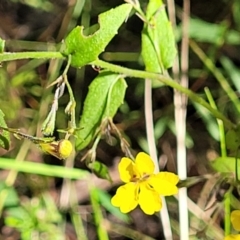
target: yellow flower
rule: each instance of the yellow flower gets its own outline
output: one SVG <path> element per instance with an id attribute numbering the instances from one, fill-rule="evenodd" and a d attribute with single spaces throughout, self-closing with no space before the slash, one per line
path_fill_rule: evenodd
<path id="1" fill-rule="evenodd" d="M 130 159 L 125 157 L 121 159 L 118 167 L 120 175 L 121 180 L 126 183 L 126 184 L 118 188 L 116 193 L 111 200 L 112 206 L 119 207 L 121 212 L 125 213 L 129 212 L 135 208 L 139 204 L 141 208 L 145 213 L 150 215 L 155 213 L 159 211 L 162 207 L 162 203 L 160 195 L 164 196 L 168 196 L 176 194 L 178 192 L 178 188 L 176 186 L 179 180 L 178 176 L 172 173 L 168 172 L 161 172 L 157 174 L 154 174 L 154 164 L 150 156 L 142 152 L 137 155 L 135 162 Z"/>
<path id="2" fill-rule="evenodd" d="M 240 240 L 240 234 L 236 234 L 238 235 L 229 235 L 224 238 L 224 240 Z"/>
<path id="3" fill-rule="evenodd" d="M 233 227 L 236 231 L 240 231 L 240 210 L 235 210 L 231 212 L 231 217 L 230 217 L 232 225 L 233 225 Z M 234 235 L 229 235 L 224 238 L 224 240 L 240 240 L 240 234 L 232 234 Z"/>
<path id="4" fill-rule="evenodd" d="M 240 210 L 235 210 L 231 212 L 231 218 L 230 218 L 234 229 L 238 231 L 240 231 Z"/>

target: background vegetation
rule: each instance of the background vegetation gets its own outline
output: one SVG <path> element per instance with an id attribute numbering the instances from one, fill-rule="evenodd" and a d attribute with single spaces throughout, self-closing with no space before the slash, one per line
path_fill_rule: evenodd
<path id="1" fill-rule="evenodd" d="M 76 152 L 76 156 L 65 162 L 44 153 L 28 140 L 20 141 L 12 136 L 9 150 L 0 149 L 1 157 L 0 189 L 1 239 L 164 239 L 164 222 L 156 215 L 146 217 L 139 208 L 127 216 L 122 214 L 110 205 L 110 199 L 121 182 L 117 170 L 117 164 L 128 150 L 134 155 L 141 151 L 149 152 L 145 115 L 148 109 L 152 110 L 156 148 L 161 170 L 179 173 L 176 160 L 179 156 L 179 127 L 185 129 L 175 111 L 178 106 L 174 89 L 157 81 L 153 81 L 151 106 L 146 104 L 146 82 L 141 78 L 126 78 L 127 86 L 124 102 L 115 115 L 113 121 L 121 136 L 112 128 L 108 138 L 108 132 L 100 138 L 96 149 L 91 144 Z M 186 79 L 190 81 L 181 81 L 184 87 L 192 90 L 186 94 L 191 100 L 187 104 L 186 123 L 187 171 L 188 181 L 181 182 L 182 186 L 188 186 L 188 209 L 190 226 L 186 233 L 192 239 L 223 239 L 225 232 L 230 233 L 230 223 L 228 215 L 231 209 L 240 209 L 239 198 L 234 178 L 236 149 L 239 141 L 235 131 L 227 138 L 228 152 L 225 145 L 225 133 L 239 122 L 240 103 L 239 99 L 240 83 L 239 57 L 240 29 L 240 4 L 238 0 L 220 1 L 168 1 L 168 10 L 175 8 L 176 12 L 169 12 L 170 21 L 176 16 L 176 25 L 172 21 L 180 62 L 180 72 L 173 67 L 168 73 L 175 81 Z M 29 1 L 3 0 L 0 4 L 0 37 L 6 41 L 5 52 L 44 51 L 55 51 L 60 43 L 76 25 L 84 25 L 85 34 L 93 33 L 97 29 L 96 25 L 99 14 L 122 4 L 123 1 L 78 0 L 74 1 L 60 0 L 33 0 Z M 48 113 L 54 97 L 54 87 L 46 88 L 64 72 L 67 62 L 62 59 L 46 59 L 42 58 L 3 62 L 0 69 L 0 108 L 4 114 L 7 126 L 15 128 L 34 136 L 41 136 L 41 126 Z M 141 32 L 144 24 L 139 16 L 132 14 L 99 57 L 105 61 L 132 69 L 144 70 L 145 66 L 141 54 Z M 89 85 L 98 74 L 100 69 L 96 66 L 87 65 L 80 68 L 70 67 L 67 74 L 76 102 L 76 122 L 81 119 L 84 101 L 87 95 Z M 168 212 L 174 239 L 179 239 L 181 226 L 179 218 L 178 201 L 173 198 L 167 198 Z M 112 182 L 96 177 L 82 159 L 88 159 L 93 157 L 108 167 Z M 64 110 L 69 100 L 69 92 L 65 91 L 59 102 L 56 120 L 56 129 L 65 129 L 69 119 L 65 115 Z M 207 100 L 217 112 L 207 110 L 201 99 Z M 56 130 L 53 135 L 58 139 L 64 136 Z M 148 1 L 142 0 L 141 5 L 145 12 Z M 184 20 L 189 26 L 189 31 L 185 31 Z M 84 134 L 84 129 L 79 129 L 79 135 Z M 184 37 L 191 39 L 183 44 Z M 217 121 L 216 116 L 222 118 L 223 122 Z M 47 163 L 37 165 L 31 163 Z M 96 150 L 92 156 L 91 150 Z M 190 3 L 189 12 L 187 7 Z M 125 140 L 129 143 L 127 147 Z"/>

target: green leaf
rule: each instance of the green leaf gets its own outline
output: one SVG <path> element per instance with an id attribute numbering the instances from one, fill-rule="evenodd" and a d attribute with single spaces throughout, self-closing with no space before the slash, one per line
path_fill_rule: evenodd
<path id="1" fill-rule="evenodd" d="M 98 191 L 97 193 L 96 189 L 98 189 L 94 187 L 90 187 L 90 198 L 93 211 L 94 216 L 94 220 L 95 224 L 97 227 L 97 231 L 99 239 L 109 240 L 108 239 L 108 233 L 106 230 L 106 228 L 101 227 L 101 223 L 102 223 L 104 219 L 101 208 L 99 201 Z"/>
<path id="2" fill-rule="evenodd" d="M 125 93 L 127 86 L 126 82 L 123 78 L 118 75 L 113 74 L 112 78 L 116 80 L 115 81 L 110 87 L 107 100 L 107 105 L 105 109 L 105 111 L 103 115 L 103 119 L 106 118 L 113 118 L 116 113 L 119 107 L 123 104 L 125 95 Z"/>
<path id="3" fill-rule="evenodd" d="M 7 150 L 9 149 L 10 141 L 10 133 L 7 131 L 1 130 L 0 128 L 1 133 L 0 131 L 0 147 L 1 147 Z M 8 128 L 7 127 L 7 125 L 4 119 L 4 115 L 5 116 L 1 109 L 0 110 L 0 126 Z"/>
<path id="4" fill-rule="evenodd" d="M 6 194 L 6 198 L 4 202 L 4 207 L 8 207 L 17 206 L 15 205 L 19 204 L 19 200 L 16 190 L 14 188 L 6 186 L 6 184 L 5 183 L 1 181 L 0 184 L 0 190 L 1 194 Z"/>
<path id="5" fill-rule="evenodd" d="M 87 164 L 87 167 L 92 170 L 97 177 L 108 180 L 108 181 L 112 182 L 112 180 L 107 167 L 106 165 L 100 162 L 95 160 L 96 161 L 91 162 Z"/>
<path id="6" fill-rule="evenodd" d="M 4 41 L 1 37 L 0 40 L 0 53 L 3 53 L 5 48 L 5 39 Z"/>
<path id="7" fill-rule="evenodd" d="M 226 145 L 227 149 L 228 149 L 232 151 L 236 151 L 240 145 L 239 130 L 238 132 L 235 130 L 232 129 L 230 130 L 226 133 Z"/>
<path id="8" fill-rule="evenodd" d="M 192 38 L 196 40 L 197 41 L 215 44 L 217 44 L 224 38 L 225 43 L 232 45 L 239 45 L 240 43 L 240 36 L 238 31 L 234 30 L 230 30 L 228 26 L 225 22 L 215 24 L 198 19 L 191 18 L 190 20 L 189 31 L 188 33 L 190 38 Z M 181 38 L 182 30 L 182 26 L 180 25 L 178 29 L 177 38 L 179 41 Z"/>
<path id="9" fill-rule="evenodd" d="M 72 56 L 72 60 L 71 64 L 75 67 L 80 67 L 90 63 L 97 59 L 99 54 L 104 51 L 105 48 L 117 32 L 119 28 L 128 16 L 132 8 L 130 4 L 122 4 L 120 6 L 103 13 L 99 15 L 99 29 L 93 34 L 86 37 L 83 33 L 83 26 L 79 26 L 72 30 L 65 40 L 65 49 L 62 54 L 68 55 L 71 54 Z"/>
<path id="10" fill-rule="evenodd" d="M 87 146 L 93 138 L 97 129 L 101 124 L 102 120 L 107 118 L 111 118 L 115 115 L 118 108 L 123 102 L 125 94 L 126 86 L 127 86 L 125 80 L 118 74 L 114 74 L 110 72 L 102 71 L 93 81 L 89 87 L 89 91 L 85 100 L 83 110 L 82 116 L 79 123 L 79 128 L 82 128 L 82 130 L 77 132 L 76 147 L 77 150 L 81 150 Z"/>
<path id="11" fill-rule="evenodd" d="M 214 167 L 212 168 L 218 172 L 225 173 L 235 173 L 235 166 L 236 168 L 235 161 L 236 159 L 233 157 L 220 157 L 211 162 L 211 166 Z M 240 162 L 238 164 L 238 172 L 240 172 Z M 237 160 L 240 161 L 239 159 Z"/>
<path id="12" fill-rule="evenodd" d="M 24 71 L 22 71 L 18 73 L 12 77 L 11 82 L 13 87 L 17 87 L 21 86 L 25 84 L 30 84 L 28 83 L 34 84 L 34 82 L 37 82 L 38 76 L 36 73 L 35 69 L 33 70 L 28 69 Z"/>
<path id="13" fill-rule="evenodd" d="M 240 91 L 240 80 L 239 82 L 240 71 L 239 69 L 233 62 L 230 58 L 223 56 L 221 56 L 220 61 L 220 62 L 227 74 L 230 78 L 230 79 L 234 85 L 237 91 Z"/>
<path id="14" fill-rule="evenodd" d="M 147 9 L 146 15 L 148 22 L 144 26 L 142 33 L 142 54 L 143 60 L 146 66 L 146 70 L 153 72 L 163 73 L 164 69 L 167 69 L 171 67 L 176 56 L 176 52 L 175 41 L 173 32 L 171 24 L 168 19 L 166 13 L 164 6 L 161 0 L 150 0 Z"/>
<path id="15" fill-rule="evenodd" d="M 217 141 L 219 141 L 220 137 L 219 136 L 219 130 L 218 125 L 216 120 L 208 110 L 199 104 L 195 103 L 193 103 L 193 105 L 195 108 L 197 112 L 197 113 L 201 118 L 205 124 L 205 126 L 211 136 Z"/>

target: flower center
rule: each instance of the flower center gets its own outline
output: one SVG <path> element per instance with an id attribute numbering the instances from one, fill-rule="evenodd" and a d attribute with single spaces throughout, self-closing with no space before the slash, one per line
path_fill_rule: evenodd
<path id="1" fill-rule="evenodd" d="M 147 180 L 150 176 L 149 174 L 145 173 L 144 172 L 140 178 L 141 181 L 143 181 Z"/>
<path id="2" fill-rule="evenodd" d="M 150 174 L 144 173 L 143 174 L 139 176 L 140 175 L 133 175 L 131 179 L 131 182 L 142 182 L 147 180 L 150 176 Z"/>

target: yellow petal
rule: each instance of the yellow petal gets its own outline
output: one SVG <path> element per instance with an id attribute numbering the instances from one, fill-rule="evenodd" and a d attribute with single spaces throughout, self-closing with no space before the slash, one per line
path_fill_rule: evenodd
<path id="1" fill-rule="evenodd" d="M 153 161 L 149 155 L 143 152 L 141 152 L 136 156 L 136 160 L 135 163 L 137 168 L 141 175 L 142 176 L 146 174 L 150 174 L 149 175 L 153 174 L 154 170 L 154 165 Z"/>
<path id="2" fill-rule="evenodd" d="M 151 176 L 147 181 L 153 188 L 156 191 L 161 195 L 164 196 L 168 196 L 172 195 L 177 194 L 178 190 L 178 189 L 176 186 L 179 180 L 178 176 L 173 173 L 167 172 L 161 172 L 159 173 Z"/>
<path id="3" fill-rule="evenodd" d="M 155 212 L 159 212 L 162 207 L 162 202 L 160 197 L 159 194 L 150 188 L 148 187 L 146 183 L 141 183 L 140 186 L 139 200 L 139 204 L 144 213 L 151 215 L 155 213 Z"/>
<path id="4" fill-rule="evenodd" d="M 123 158 L 122 158 L 118 166 L 119 171 L 121 180 L 126 183 L 127 183 L 134 179 L 134 178 L 138 178 L 140 177 L 139 172 L 138 172 L 134 162 L 130 159 L 125 157 Z"/>
<path id="5" fill-rule="evenodd" d="M 224 238 L 224 240 L 240 240 L 240 234 L 235 234 L 237 235 L 229 235 Z"/>
<path id="6" fill-rule="evenodd" d="M 138 185 L 134 183 L 128 183 L 124 185 L 120 187 L 119 187 L 116 193 L 111 200 L 112 205 L 116 207 L 119 207 L 121 212 L 125 213 L 129 212 L 138 206 Z"/>
<path id="7" fill-rule="evenodd" d="M 240 210 L 235 210 L 231 212 L 231 221 L 234 229 L 238 231 L 240 231 Z"/>

